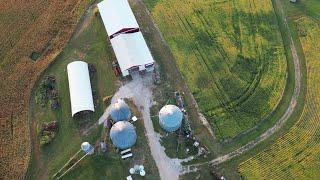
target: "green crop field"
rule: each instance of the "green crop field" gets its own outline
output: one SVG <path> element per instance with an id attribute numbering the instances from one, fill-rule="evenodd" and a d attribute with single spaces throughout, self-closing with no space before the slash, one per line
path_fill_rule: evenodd
<path id="1" fill-rule="evenodd" d="M 286 134 L 269 148 L 247 160 L 239 165 L 239 171 L 245 179 L 264 179 L 266 176 L 269 179 L 318 179 L 320 175 L 319 171 L 320 163 L 320 97 L 319 99 L 320 87 L 319 81 L 320 77 L 320 58 L 320 26 L 318 22 L 307 17 L 303 17 L 296 20 L 296 24 L 301 44 L 305 55 L 307 67 L 307 96 L 304 110 L 300 118 L 287 134 Z"/>
<path id="2" fill-rule="evenodd" d="M 219 139 L 232 138 L 242 132 L 254 127 L 271 114 L 282 97 L 286 82 L 286 71 L 287 67 L 285 53 L 274 10 L 270 0 L 235 0 L 219 1 L 207 0 L 197 1 L 187 0 L 182 2 L 177 0 L 144 0 L 170 48 L 183 75 L 202 111 L 212 126 L 216 135 Z"/>

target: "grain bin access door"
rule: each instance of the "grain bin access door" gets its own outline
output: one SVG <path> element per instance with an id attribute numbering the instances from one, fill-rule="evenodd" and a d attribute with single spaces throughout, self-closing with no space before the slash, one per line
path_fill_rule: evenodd
<path id="1" fill-rule="evenodd" d="M 139 72 L 139 66 L 134 66 L 128 69 L 128 70 L 130 74 L 137 72 Z"/>

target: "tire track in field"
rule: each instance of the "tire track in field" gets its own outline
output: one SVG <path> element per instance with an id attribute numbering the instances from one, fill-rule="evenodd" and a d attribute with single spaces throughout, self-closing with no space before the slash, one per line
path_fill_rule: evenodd
<path id="1" fill-rule="evenodd" d="M 185 170 L 181 173 L 188 173 L 188 172 L 196 170 L 198 166 L 209 164 L 216 165 L 220 164 L 240 155 L 245 152 L 251 149 L 261 142 L 265 140 L 272 135 L 282 127 L 290 117 L 294 111 L 296 107 L 297 103 L 297 100 L 299 96 L 301 87 L 301 73 L 300 60 L 290 31 L 288 25 L 286 16 L 285 16 L 282 4 L 280 0 L 273 0 L 280 10 L 281 17 L 285 27 L 287 34 L 287 35 L 290 40 L 290 47 L 293 59 L 294 64 L 295 76 L 295 83 L 294 90 L 289 106 L 286 111 L 283 115 L 277 122 L 275 125 L 266 131 L 254 140 L 251 141 L 245 145 L 234 151 L 224 155 L 218 157 L 206 162 L 200 163 L 196 163 L 191 165 L 185 166 Z"/>
<path id="2" fill-rule="evenodd" d="M 219 109 L 224 112 L 230 114 L 234 113 L 234 110 L 227 104 L 231 101 L 228 95 L 224 93 L 222 93 L 223 89 L 221 85 L 214 74 L 213 75 L 214 70 L 210 67 L 210 63 L 212 63 L 216 64 L 215 62 L 211 62 L 209 61 L 210 57 L 204 52 L 205 47 L 204 47 L 198 42 L 196 42 L 195 47 L 192 51 L 194 55 L 196 55 L 198 62 L 203 69 L 207 71 L 210 76 L 213 80 L 213 84 L 210 84 L 211 87 L 215 96 L 218 101 L 219 105 L 218 107 L 214 107 L 214 109 Z M 205 30 L 205 34 L 212 40 L 216 43 L 212 44 L 213 48 L 214 46 L 214 51 L 218 54 L 223 58 L 229 59 L 229 58 L 223 48 L 224 47 L 221 47 L 217 41 L 216 42 L 217 37 L 216 33 L 210 30 Z M 176 10 L 175 12 L 176 16 L 178 17 L 184 28 L 181 28 L 187 31 L 189 36 L 191 37 L 196 34 L 193 33 L 195 32 L 190 32 L 189 29 L 193 29 L 196 30 L 193 23 L 189 22 L 187 18 L 182 18 Z M 203 27 L 208 27 L 209 22 L 202 16 L 198 14 L 197 19 Z M 219 126 L 215 126 L 217 131 L 221 134 Z M 198 114 L 201 119 L 205 118 L 202 114 Z M 236 120 L 236 122 L 238 127 L 240 126 Z M 227 63 L 228 69 L 230 69 L 229 65 Z M 196 33 L 199 33 L 198 29 Z"/>
<path id="3" fill-rule="evenodd" d="M 192 51 L 194 55 L 198 55 L 197 54 L 200 56 L 196 56 L 198 62 L 207 73 L 208 71 L 208 73 L 214 81 L 212 82 L 215 84 L 210 84 L 211 87 L 216 97 L 219 102 L 219 105 L 224 107 L 225 106 L 226 98 L 225 94 L 222 93 L 218 94 L 218 92 L 221 92 L 221 88 L 219 88 L 218 81 L 214 75 L 207 61 L 208 58 L 205 52 L 202 51 L 203 48 L 202 47 L 197 41 L 195 44 L 196 45 L 194 49 Z M 195 29 L 185 18 L 181 18 L 181 17 L 177 11 L 175 11 L 176 16 L 178 17 L 184 28 L 181 28 L 186 30 L 190 38 L 191 37 L 196 34 L 193 34 L 195 33 L 189 31 L 189 29 Z M 216 46 L 214 50 L 216 51 Z"/>
<path id="4" fill-rule="evenodd" d="M 227 94 L 222 93 L 223 88 L 220 82 L 216 80 L 214 81 L 216 88 L 220 93 L 216 95 L 216 96 L 220 103 L 220 106 L 211 108 L 210 113 L 214 113 L 209 117 L 213 117 L 222 112 L 233 115 L 233 117 L 236 112 L 235 107 L 239 106 L 243 103 L 247 101 L 249 97 L 253 94 L 258 86 L 262 76 L 262 69 L 264 69 L 269 65 L 269 61 L 264 61 L 260 60 L 265 58 L 262 54 L 261 50 L 263 46 L 261 40 L 259 41 L 255 41 L 254 44 L 255 45 L 254 50 L 258 58 L 260 66 L 259 66 L 257 74 L 249 85 L 244 89 L 244 94 L 235 99 L 231 99 Z M 197 12 L 194 8 L 193 10 L 197 19 L 202 26 L 205 27 L 205 34 L 211 39 L 215 41 L 217 38 L 217 33 L 211 30 L 209 30 L 212 25 L 207 19 L 203 17 L 202 13 Z M 212 68 L 209 67 L 207 61 L 209 57 L 204 53 L 204 55 L 200 52 L 199 48 L 202 50 L 202 47 L 196 47 L 195 49 L 197 50 L 202 60 L 205 64 L 205 69 L 207 68 L 209 73 L 214 80 L 215 78 Z M 229 58 L 223 47 L 216 41 L 213 45 L 216 52 L 218 54 L 225 59 L 229 59 Z M 253 26 L 251 28 L 254 32 L 254 40 L 256 35 L 259 30 L 256 19 L 257 17 L 259 20 L 259 15 L 255 18 L 251 12 L 250 15 L 250 21 Z M 184 25 L 186 29 L 190 28 L 191 29 L 195 29 L 194 24 L 189 22 L 187 18 L 183 19 L 178 15 L 179 19 Z M 250 10 L 254 9 L 254 2 L 249 0 Z M 235 123 L 238 127 L 242 127 L 241 126 L 238 121 L 235 121 Z M 237 8 L 236 7 L 233 0 L 233 8 Z M 219 132 L 219 126 L 215 126 Z M 227 62 L 228 69 L 230 69 L 229 65 Z M 183 22 L 186 21 L 186 23 Z M 219 96 L 225 96 L 223 97 Z"/>

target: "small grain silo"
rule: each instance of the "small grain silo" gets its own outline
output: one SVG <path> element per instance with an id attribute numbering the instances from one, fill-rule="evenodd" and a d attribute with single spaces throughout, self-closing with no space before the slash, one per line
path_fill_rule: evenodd
<path id="1" fill-rule="evenodd" d="M 177 106 L 173 105 L 165 105 L 159 112 L 159 121 L 160 125 L 165 131 L 170 132 L 177 131 L 175 130 L 179 129 L 182 123 L 182 121 L 183 115 L 181 111 Z"/>
<path id="2" fill-rule="evenodd" d="M 94 153 L 94 149 L 93 146 L 92 146 L 87 142 L 83 142 L 81 145 L 81 150 L 85 152 L 85 153 L 90 155 Z"/>
<path id="3" fill-rule="evenodd" d="M 117 122 L 120 121 L 125 121 L 129 120 L 131 116 L 131 112 L 129 107 L 122 99 L 118 99 L 117 102 L 116 102 L 111 105 L 110 114 L 111 118 L 115 121 Z"/>
<path id="4" fill-rule="evenodd" d="M 113 125 L 110 131 L 110 137 L 113 143 L 117 148 L 122 149 L 126 149 L 131 147 L 135 144 L 137 137 L 136 133 L 135 128 L 132 124 L 126 121 L 119 121 Z"/>

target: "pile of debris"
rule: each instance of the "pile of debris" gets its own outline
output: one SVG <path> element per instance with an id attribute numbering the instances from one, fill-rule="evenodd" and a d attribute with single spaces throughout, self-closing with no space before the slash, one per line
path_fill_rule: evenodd
<path id="1" fill-rule="evenodd" d="M 186 110 L 185 111 L 184 103 L 183 99 L 180 93 L 181 92 L 175 91 L 177 92 L 174 92 L 175 97 L 177 106 L 180 108 L 183 113 L 183 120 L 182 125 L 183 131 L 187 137 L 191 137 L 192 136 L 192 132 L 191 125 L 189 121 L 188 114 Z"/>
<path id="2" fill-rule="evenodd" d="M 174 91 L 174 98 L 175 96 L 177 106 L 180 108 L 183 113 L 183 119 L 181 129 L 186 139 L 185 141 L 189 143 L 192 143 L 192 147 L 185 148 L 186 153 L 190 153 L 189 152 L 193 147 L 193 151 L 196 151 L 197 152 L 196 156 L 203 156 L 205 159 L 210 152 L 208 148 L 204 145 L 200 145 L 199 141 L 197 139 L 193 134 L 193 132 L 189 118 L 189 116 L 185 108 L 185 104 L 184 103 L 183 98 L 180 92 L 176 91 L 175 93 Z"/>
<path id="3" fill-rule="evenodd" d="M 56 80 L 54 76 L 45 76 L 43 80 L 42 80 L 38 89 L 36 92 L 35 100 L 37 104 L 39 104 L 43 107 L 45 107 L 46 106 L 49 101 L 52 109 L 56 109 L 59 108 L 58 89 L 57 91 L 56 84 Z"/>
<path id="4" fill-rule="evenodd" d="M 49 123 L 43 123 L 41 127 L 40 134 L 40 144 L 41 146 L 46 145 L 51 143 L 54 138 L 56 133 L 57 133 L 58 129 L 58 123 L 57 121 L 53 121 Z"/>
<path id="5" fill-rule="evenodd" d="M 158 85 L 161 84 L 161 80 L 159 71 L 156 69 L 155 70 L 153 74 L 153 78 L 154 84 Z"/>

